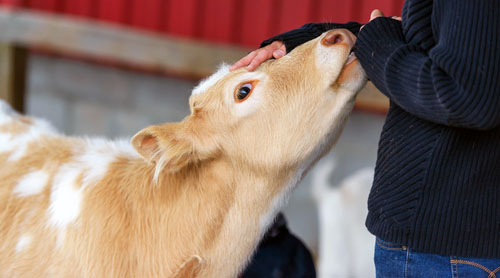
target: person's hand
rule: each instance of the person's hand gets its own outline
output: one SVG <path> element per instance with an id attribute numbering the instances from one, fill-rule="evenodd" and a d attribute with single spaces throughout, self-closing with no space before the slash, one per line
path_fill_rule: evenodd
<path id="1" fill-rule="evenodd" d="M 382 17 L 384 16 L 383 12 L 377 9 L 374 9 L 371 13 L 370 17 L 370 21 L 371 21 L 378 17 Z"/>
<path id="2" fill-rule="evenodd" d="M 286 54 L 286 48 L 282 41 L 275 41 L 274 42 L 262 48 L 253 51 L 238 61 L 230 67 L 231 72 L 232 71 L 242 67 L 247 66 L 248 71 L 252 71 L 256 69 L 260 64 L 269 59 L 273 57 L 278 59 L 282 57 Z"/>
<path id="3" fill-rule="evenodd" d="M 381 10 L 376 9 L 372 11 L 370 17 L 370 21 L 378 17 L 383 17 L 384 15 Z M 397 16 L 392 16 L 391 18 L 396 20 L 401 21 L 401 17 Z M 360 27 L 360 30 L 363 29 L 364 25 Z"/>
<path id="4" fill-rule="evenodd" d="M 375 9 L 371 12 L 370 19 L 369 21 L 371 21 L 376 18 L 378 17 L 382 17 L 385 15 L 382 13 L 383 12 L 377 9 Z M 363 24 L 360 28 L 360 32 L 363 29 L 364 25 Z"/>

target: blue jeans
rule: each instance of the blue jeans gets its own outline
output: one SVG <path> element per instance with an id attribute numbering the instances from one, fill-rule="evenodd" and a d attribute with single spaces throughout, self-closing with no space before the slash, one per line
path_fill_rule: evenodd
<path id="1" fill-rule="evenodd" d="M 472 258 L 466 257 L 444 256 L 426 253 L 417 252 L 406 247 L 381 240 L 382 239 L 376 238 L 375 255 L 376 278 L 431 278 L 435 277 L 442 278 L 500 278 L 500 258 L 491 259 L 489 258 Z"/>

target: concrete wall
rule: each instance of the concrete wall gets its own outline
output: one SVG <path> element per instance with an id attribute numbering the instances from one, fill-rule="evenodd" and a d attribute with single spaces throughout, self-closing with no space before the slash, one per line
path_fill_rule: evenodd
<path id="1" fill-rule="evenodd" d="M 113 137 L 130 137 L 145 126 L 161 122 L 182 120 L 189 113 L 188 100 L 194 82 L 141 73 L 60 58 L 48 57 L 40 55 L 31 55 L 29 63 L 29 72 L 27 100 L 27 113 L 34 116 L 45 118 L 66 134 Z M 333 187 L 339 184 L 342 179 L 357 169 L 374 165 L 379 134 L 383 123 L 383 117 L 377 115 L 359 112 L 353 112 L 337 145 L 326 159 L 336 159 L 337 166 L 329 178 Z M 311 178 L 309 173 L 295 192 L 285 210 L 291 230 L 300 236 L 315 254 L 318 247 L 318 224 L 316 207 L 311 195 Z"/>

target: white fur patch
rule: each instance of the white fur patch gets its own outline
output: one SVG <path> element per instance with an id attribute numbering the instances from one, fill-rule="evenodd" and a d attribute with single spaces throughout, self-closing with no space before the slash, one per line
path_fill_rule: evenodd
<path id="1" fill-rule="evenodd" d="M 32 237 L 26 233 L 19 238 L 17 243 L 16 245 L 16 249 L 15 249 L 17 253 L 21 252 L 26 249 L 30 245 L 32 241 Z"/>
<path id="2" fill-rule="evenodd" d="M 12 138 L 10 141 L 11 148 L 12 152 L 7 160 L 12 161 L 17 161 L 21 158 L 26 154 L 27 146 L 30 143 L 35 140 L 39 138 L 41 134 L 36 130 L 30 129 L 31 130 L 26 133 L 22 134 Z"/>
<path id="3" fill-rule="evenodd" d="M 14 112 L 14 111 L 10 105 L 5 101 L 1 99 L 0 100 L 0 113 L 10 113 Z"/>
<path id="4" fill-rule="evenodd" d="M 75 157 L 73 161 L 61 167 L 55 177 L 50 198 L 49 216 L 49 222 L 57 227 L 63 228 L 70 223 L 75 221 L 80 214 L 84 191 L 87 187 L 95 185 L 104 177 L 108 170 L 109 166 L 118 156 L 133 157 L 139 157 L 128 141 L 120 140 L 113 142 L 98 138 L 84 140 L 83 145 L 78 145 L 74 152 Z M 82 184 L 77 184 L 77 178 L 82 177 Z"/>
<path id="5" fill-rule="evenodd" d="M 11 107 L 10 105 L 5 102 L 5 101 L 0 99 L 0 125 L 7 123 L 11 121 L 12 121 L 12 117 L 17 114 Z"/>
<path id="6" fill-rule="evenodd" d="M 21 197 L 25 197 L 35 195 L 41 193 L 45 187 L 47 183 L 49 177 L 48 173 L 42 170 L 38 170 L 30 173 L 21 178 L 21 179 L 16 186 L 13 191 L 17 196 Z"/>
<path id="7" fill-rule="evenodd" d="M 45 134 L 54 134 L 55 131 L 48 122 L 44 121 L 45 120 L 35 119 L 33 125 L 29 125 L 29 127 L 27 131 L 23 133 L 16 136 L 12 136 L 11 134 L 0 134 L 0 152 L 11 152 L 11 153 L 8 159 L 10 161 L 17 161 L 23 157 L 26 153 L 27 147 L 31 142 L 35 141 Z"/>
<path id="8" fill-rule="evenodd" d="M 193 89 L 192 94 L 193 95 L 197 95 L 205 92 L 206 90 L 214 85 L 220 80 L 224 77 L 230 72 L 229 70 L 230 66 L 226 64 L 222 63 L 219 67 L 217 71 L 209 77 L 203 80 Z"/>
<path id="9" fill-rule="evenodd" d="M 120 139 L 113 141 L 108 140 L 104 138 L 96 138 L 85 138 L 84 141 L 85 147 L 83 148 L 79 147 L 75 150 L 75 154 L 80 155 L 88 155 L 88 153 L 92 153 L 94 155 L 99 157 L 110 156 L 122 156 L 136 158 L 140 157 L 136 150 L 132 146 L 130 143 L 130 139 Z M 80 161 L 89 161 L 84 159 L 83 159 Z"/>
<path id="10" fill-rule="evenodd" d="M 43 119 L 37 118 L 32 118 L 33 122 L 32 129 L 41 134 L 57 134 L 57 130 L 47 121 Z"/>
<path id="11" fill-rule="evenodd" d="M 60 168 L 58 173 L 54 178 L 50 197 L 49 216 L 49 222 L 57 227 L 63 228 L 68 224 L 74 221 L 79 216 L 82 197 L 82 191 L 76 187 L 76 181 L 82 170 L 69 167 L 67 165 Z"/>
<path id="12" fill-rule="evenodd" d="M 77 165 L 83 169 L 85 169 L 83 179 L 83 187 L 96 183 L 101 179 L 102 179 L 108 170 L 109 165 L 119 157 L 139 158 L 139 156 L 128 140 L 123 139 L 115 141 L 110 141 L 99 138 L 94 138 L 92 139 L 86 139 L 87 147 L 77 156 L 76 161 Z"/>
<path id="13" fill-rule="evenodd" d="M 12 150 L 13 146 L 13 145 L 11 142 L 11 135 L 9 134 L 0 133 L 0 153 L 4 152 L 8 152 Z"/>
<path id="14" fill-rule="evenodd" d="M 87 186 L 91 183 L 99 181 L 105 174 L 108 169 L 109 164 L 117 157 L 113 154 L 107 149 L 107 142 L 102 139 L 93 139 L 87 141 L 88 145 L 84 152 L 77 157 L 75 163 L 81 168 L 85 169 L 83 179 L 83 186 Z"/>

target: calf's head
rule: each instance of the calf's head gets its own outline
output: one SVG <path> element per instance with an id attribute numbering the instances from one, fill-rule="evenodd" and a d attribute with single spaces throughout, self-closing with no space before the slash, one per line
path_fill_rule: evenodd
<path id="1" fill-rule="evenodd" d="M 364 86 L 366 79 L 360 64 L 351 53 L 356 38 L 348 30 L 339 29 L 330 31 L 315 39 L 298 47 L 283 58 L 264 62 L 254 73 L 242 69 L 230 72 L 227 66 L 223 66 L 213 75 L 199 84 L 193 91 L 190 101 L 191 114 L 179 123 L 169 123 L 148 127 L 137 134 L 132 140 L 132 144 L 140 154 L 157 165 L 156 176 L 161 171 L 176 171 L 188 164 L 195 164 L 222 155 L 226 156 L 239 165 L 256 169 L 279 170 L 283 167 L 295 167 L 316 159 L 331 148 L 342 129 L 346 117 L 351 111 L 356 93 Z"/>

